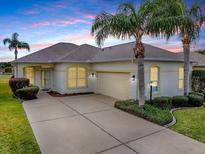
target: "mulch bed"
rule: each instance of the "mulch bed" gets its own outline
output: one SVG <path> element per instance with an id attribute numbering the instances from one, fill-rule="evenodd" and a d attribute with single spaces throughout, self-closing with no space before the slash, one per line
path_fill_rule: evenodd
<path id="1" fill-rule="evenodd" d="M 94 94 L 93 92 L 79 93 L 65 94 L 61 94 L 57 92 L 49 91 L 51 92 L 47 92 L 50 96 L 55 97 L 62 97 L 75 96 L 81 95 Z"/>

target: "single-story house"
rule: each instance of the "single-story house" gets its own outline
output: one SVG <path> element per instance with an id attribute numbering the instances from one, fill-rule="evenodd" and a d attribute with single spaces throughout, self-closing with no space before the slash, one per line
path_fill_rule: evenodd
<path id="1" fill-rule="evenodd" d="M 119 99 L 138 99 L 138 92 L 137 65 L 133 51 L 133 49 L 135 42 L 128 43 L 112 46 L 101 49 L 87 44 L 79 45 L 80 46 L 70 43 L 59 43 L 31 54 L 14 61 L 13 64 L 18 66 L 18 72 L 15 73 L 19 77 L 25 77 L 29 78 L 31 83 L 45 89 L 56 91 L 62 94 L 71 93 L 77 93 L 92 92 L 110 96 Z M 146 44 L 144 44 L 145 48 L 145 74 L 146 98 L 149 99 L 150 91 L 150 82 L 153 86 L 153 96 L 166 96 L 183 95 L 183 57 L 178 54 Z M 194 61 L 191 61 L 190 67 L 191 69 Z"/>

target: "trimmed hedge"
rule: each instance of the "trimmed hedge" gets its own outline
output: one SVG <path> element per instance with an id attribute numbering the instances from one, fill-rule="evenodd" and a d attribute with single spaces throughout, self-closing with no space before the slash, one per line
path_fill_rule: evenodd
<path id="1" fill-rule="evenodd" d="M 196 92 L 193 92 L 188 95 L 190 96 L 175 96 L 171 98 L 172 97 L 167 97 L 163 96 L 161 97 L 157 97 L 153 100 L 151 105 L 155 106 L 159 108 L 166 109 L 171 109 L 173 107 L 177 108 L 180 107 L 198 107 L 203 105 L 204 99 L 204 94 Z"/>
<path id="2" fill-rule="evenodd" d="M 175 108 L 180 107 L 188 107 L 189 105 L 189 103 L 188 105 L 189 101 L 188 97 L 184 96 L 174 96 L 172 99 L 172 104 Z"/>
<path id="3" fill-rule="evenodd" d="M 115 107 L 124 111 L 128 112 L 132 114 L 146 119 L 150 121 L 154 122 L 158 124 L 163 125 L 170 123 L 172 120 L 172 116 L 168 109 L 162 109 L 149 104 L 145 104 L 143 107 L 139 107 L 138 102 L 137 102 L 133 100 L 128 100 L 124 101 L 118 101 L 115 103 Z"/>
<path id="4" fill-rule="evenodd" d="M 9 85 L 14 95 L 17 96 L 16 92 L 19 88 L 20 89 L 24 87 L 28 87 L 29 85 L 29 79 L 25 78 L 11 78 L 9 81 Z"/>
<path id="5" fill-rule="evenodd" d="M 161 96 L 163 97 L 158 97 L 154 98 L 154 100 L 152 102 L 154 106 L 164 109 L 171 109 L 172 107 L 172 99 L 173 98 L 169 97 Z"/>
<path id="6" fill-rule="evenodd" d="M 203 70 L 193 70 L 192 73 L 192 77 L 198 77 L 205 78 L 205 71 Z"/>
<path id="7" fill-rule="evenodd" d="M 205 96 L 203 93 L 197 92 L 190 92 L 189 95 L 196 95 L 201 97 L 204 98 Z"/>
<path id="8" fill-rule="evenodd" d="M 204 101 L 204 97 L 198 96 L 200 95 L 194 95 L 192 94 L 188 96 L 189 100 L 189 105 L 193 107 L 198 107 L 202 106 Z"/>
<path id="9" fill-rule="evenodd" d="M 37 97 L 37 95 L 39 91 L 39 87 L 35 86 L 30 86 L 32 87 L 27 87 L 20 89 L 17 90 L 16 93 L 18 97 L 24 100 L 30 100 L 38 98 Z"/>

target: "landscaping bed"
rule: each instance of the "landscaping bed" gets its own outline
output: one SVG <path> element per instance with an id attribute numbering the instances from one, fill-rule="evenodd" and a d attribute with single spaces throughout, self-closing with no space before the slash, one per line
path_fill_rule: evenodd
<path id="1" fill-rule="evenodd" d="M 171 125 L 171 129 L 197 140 L 205 143 L 205 108 L 201 106 L 203 106 L 204 98 L 204 94 L 200 93 L 193 92 L 186 96 L 181 96 L 167 97 L 161 96 L 163 97 L 158 97 L 151 101 L 147 101 L 144 106 L 140 107 L 137 101 L 132 100 L 118 101 L 115 103 L 115 107 L 122 110 L 132 114 L 143 118 L 163 126 L 170 127 Z M 172 121 L 173 117 L 171 113 L 170 112 L 171 109 L 175 109 L 176 108 L 180 110 L 175 110 L 173 114 L 176 119 L 176 124 Z"/>
<path id="2" fill-rule="evenodd" d="M 172 120 L 172 116 L 168 109 L 162 109 L 149 104 L 145 104 L 143 107 L 139 107 L 138 102 L 133 100 L 128 100 L 126 101 L 118 101 L 115 103 L 115 107 L 122 110 L 130 113 L 141 117 L 146 119 L 152 122 L 156 123 L 160 125 L 164 125 L 170 123 Z"/>
<path id="3" fill-rule="evenodd" d="M 61 94 L 57 92 L 53 91 L 48 91 L 50 92 L 47 92 L 50 96 L 55 97 L 62 97 L 75 96 L 83 95 L 94 94 L 93 92 L 87 92 L 81 93 L 77 93 L 65 94 Z"/>
<path id="4" fill-rule="evenodd" d="M 9 153 L 7 154 L 13 153 L 18 154 L 16 153 L 23 154 L 39 154 L 40 152 L 38 145 L 36 141 L 29 123 L 27 119 L 21 103 L 16 99 L 12 97 L 12 94 L 9 88 L 8 83 L 9 76 L 4 76 L 0 75 L 0 153 L 4 154 Z"/>

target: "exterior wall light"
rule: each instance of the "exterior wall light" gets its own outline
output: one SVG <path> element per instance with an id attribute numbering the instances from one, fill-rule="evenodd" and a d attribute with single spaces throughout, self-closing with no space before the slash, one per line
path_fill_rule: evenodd
<path id="1" fill-rule="evenodd" d="M 93 73 L 91 73 L 91 77 L 94 78 L 95 76 L 95 74 Z"/>
<path id="2" fill-rule="evenodd" d="M 137 80 L 136 79 L 135 75 L 132 75 L 131 80 L 133 81 Z"/>

